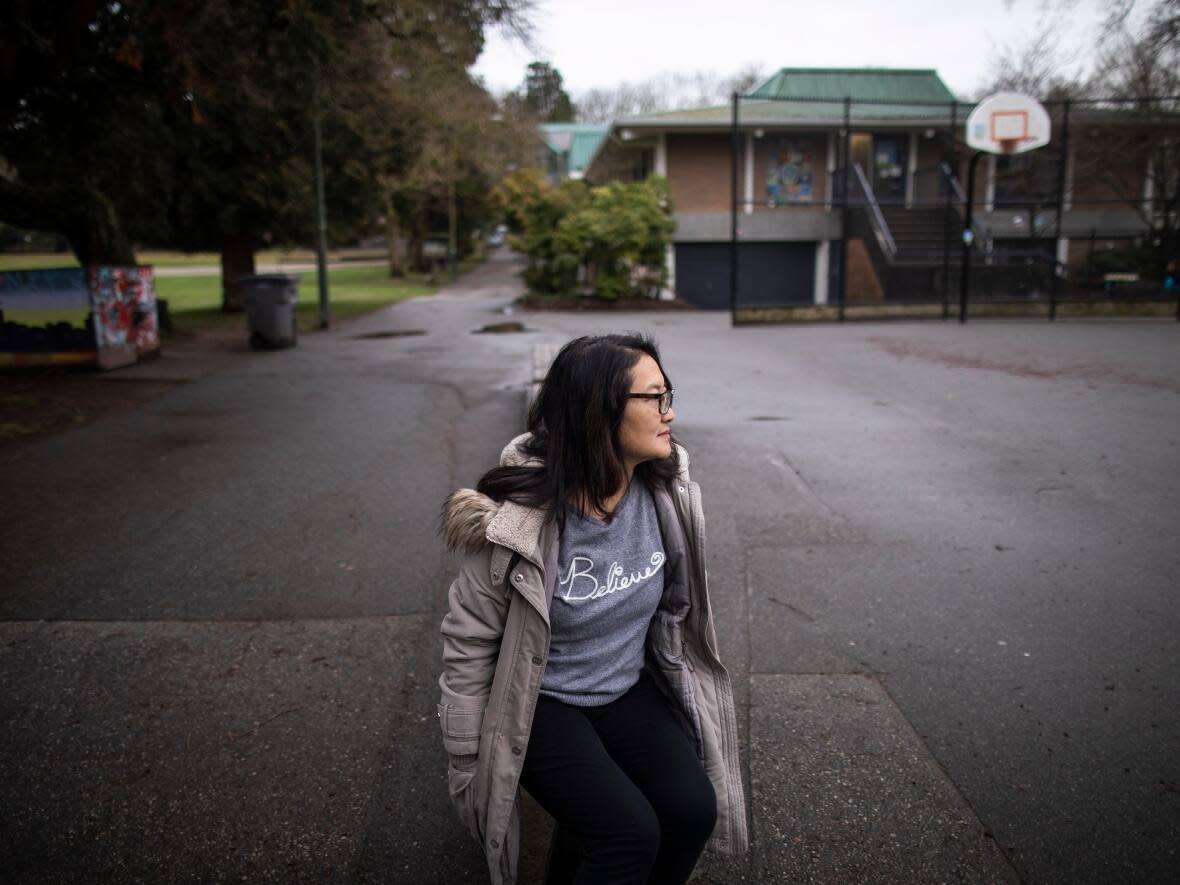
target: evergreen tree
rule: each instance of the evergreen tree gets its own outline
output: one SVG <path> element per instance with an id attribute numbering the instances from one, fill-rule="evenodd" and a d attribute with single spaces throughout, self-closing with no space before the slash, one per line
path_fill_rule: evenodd
<path id="1" fill-rule="evenodd" d="M 528 66 L 524 83 L 519 91 L 514 94 L 514 99 L 525 111 L 541 122 L 572 122 L 575 118 L 575 108 L 569 96 L 564 89 L 562 77 L 559 71 L 547 62 L 535 61 Z"/>
<path id="2" fill-rule="evenodd" d="M 49 5 L 17 0 L 0 6 L 0 222 L 65 234 L 81 263 L 132 264 L 135 243 L 221 251 L 226 309 L 236 308 L 231 280 L 253 270 L 253 252 L 268 238 L 275 242 L 309 241 L 314 219 L 312 121 L 322 119 L 330 218 L 357 222 L 380 213 L 381 190 L 373 181 L 408 170 L 425 144 L 417 127 L 423 122 L 420 75 L 428 67 L 461 74 L 479 56 L 485 27 L 498 23 L 520 31 L 525 0 L 358 0 L 275 4 L 261 0 L 181 0 L 163 5 L 143 0 L 67 0 Z"/>

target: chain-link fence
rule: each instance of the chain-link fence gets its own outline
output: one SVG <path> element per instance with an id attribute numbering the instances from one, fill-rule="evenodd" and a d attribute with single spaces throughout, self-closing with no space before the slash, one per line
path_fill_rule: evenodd
<path id="1" fill-rule="evenodd" d="M 887 314 L 890 306 L 923 306 L 930 315 L 957 316 L 962 303 L 978 311 L 1056 314 L 1065 305 L 1144 308 L 1148 303 L 1180 317 L 1176 273 L 1180 252 L 1180 99 L 1168 97 L 1044 101 L 1053 128 L 1049 145 L 1023 154 L 979 156 L 965 142 L 965 123 L 973 104 L 951 103 L 748 97 L 733 100 L 731 138 L 730 296 L 736 322 L 785 308 L 822 307 L 842 318 L 850 312 Z M 815 243 L 810 265 L 776 270 L 758 257 L 762 245 Z M 794 295 L 775 297 L 784 288 L 767 285 L 766 274 L 808 271 L 814 273 L 814 287 L 796 287 Z M 971 230 L 964 229 L 972 165 L 975 173 Z"/>

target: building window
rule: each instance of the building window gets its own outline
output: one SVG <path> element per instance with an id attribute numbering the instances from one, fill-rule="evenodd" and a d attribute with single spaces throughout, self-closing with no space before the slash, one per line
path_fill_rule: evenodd
<path id="1" fill-rule="evenodd" d="M 1057 203 L 1058 156 L 1050 151 L 1033 151 L 1028 153 L 1008 156 L 1001 155 L 996 157 L 995 191 L 995 208 L 1025 208 L 1050 205 Z"/>
<path id="2" fill-rule="evenodd" d="M 645 148 L 638 151 L 633 165 L 632 174 L 632 180 L 637 181 L 644 181 L 654 170 L 654 148 Z"/>

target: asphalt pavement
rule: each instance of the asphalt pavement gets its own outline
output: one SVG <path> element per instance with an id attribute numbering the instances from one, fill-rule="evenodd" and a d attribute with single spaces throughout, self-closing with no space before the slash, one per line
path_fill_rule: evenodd
<path id="1" fill-rule="evenodd" d="M 1180 324 L 1163 321 L 987 321 L 732 328 L 722 313 L 509 313 L 520 266 L 503 254 L 437 295 L 409 300 L 271 353 L 187 350 L 109 376 L 171 378 L 176 389 L 139 409 L 0 454 L 0 560 L 5 566 L 0 608 L 0 866 L 6 881 L 482 882 L 482 859 L 450 811 L 436 717 L 437 629 L 455 562 L 434 533 L 440 504 L 453 488 L 472 485 L 521 426 L 534 352 L 586 332 L 639 329 L 655 334 L 677 393 L 675 430 L 705 495 L 710 581 L 722 655 L 734 674 L 754 844 L 745 859 L 706 858 L 697 872 L 702 882 L 1171 882 L 1180 843 L 1180 619 L 1175 602 L 1180 496 Z M 526 873 L 536 877 L 547 822 L 530 806 Z M 525 332 L 487 335 L 478 328 L 518 318 Z"/>

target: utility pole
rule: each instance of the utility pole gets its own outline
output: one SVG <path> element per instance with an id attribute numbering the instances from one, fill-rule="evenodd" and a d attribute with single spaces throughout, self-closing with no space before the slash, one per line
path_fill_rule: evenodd
<path id="1" fill-rule="evenodd" d="M 452 160 L 448 186 L 448 265 L 450 275 L 453 280 L 457 275 L 457 210 L 455 176 L 455 165 Z"/>
<path id="2" fill-rule="evenodd" d="M 327 273 L 326 218 L 324 178 L 322 156 L 321 109 L 319 68 L 317 61 L 315 70 L 313 125 L 314 137 L 314 160 L 317 209 L 317 261 L 319 326 L 322 330 L 330 325 L 329 294 Z"/>

